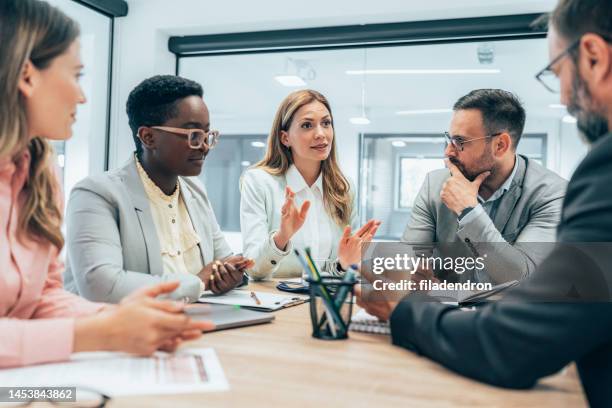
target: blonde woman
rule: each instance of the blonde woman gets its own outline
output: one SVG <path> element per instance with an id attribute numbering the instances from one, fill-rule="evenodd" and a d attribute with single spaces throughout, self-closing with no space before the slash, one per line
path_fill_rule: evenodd
<path id="1" fill-rule="evenodd" d="M 79 53 L 78 28 L 76 23 L 46 3 L 35 0 L 1 0 L 0 6 L 0 151 L 0 368 L 64 360 L 75 351 L 114 350 L 146 355 L 158 349 L 174 350 L 182 340 L 200 337 L 202 330 L 211 328 L 211 324 L 191 321 L 183 312 L 182 304 L 154 299 L 157 295 L 170 293 L 178 287 L 177 281 L 141 289 L 116 306 L 90 302 L 64 291 L 61 277 L 63 265 L 58 256 L 64 243 L 60 228 L 62 221 L 60 190 L 52 163 L 52 151 L 46 139 L 63 140 L 70 138 L 77 105 L 86 102 L 78 81 L 82 67 Z"/>
<path id="2" fill-rule="evenodd" d="M 311 90 L 299 90 L 288 95 L 278 108 L 268 140 L 267 151 L 264 158 L 244 174 L 241 181 L 241 228 L 245 257 L 255 259 L 255 265 L 249 272 L 253 279 L 276 277 L 302 276 L 302 269 L 291 249 L 310 247 L 314 259 L 324 271 L 333 274 L 340 274 L 348 269 L 351 264 L 359 263 L 361 244 L 371 240 L 381 222 L 371 220 L 352 235 L 352 231 L 357 225 L 357 209 L 354 189 L 341 171 L 337 163 L 333 119 L 329 102 L 321 93 Z"/>

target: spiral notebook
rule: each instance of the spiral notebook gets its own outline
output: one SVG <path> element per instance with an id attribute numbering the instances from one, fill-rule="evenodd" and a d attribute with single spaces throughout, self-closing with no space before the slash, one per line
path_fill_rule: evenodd
<path id="1" fill-rule="evenodd" d="M 352 318 L 349 330 L 357 332 L 362 332 L 379 334 L 390 335 L 391 333 L 389 322 L 382 322 L 376 317 L 367 313 L 364 309 L 360 309 Z"/>

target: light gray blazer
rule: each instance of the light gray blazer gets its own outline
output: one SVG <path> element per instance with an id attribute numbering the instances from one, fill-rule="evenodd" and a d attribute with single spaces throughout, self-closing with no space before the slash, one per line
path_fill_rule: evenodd
<path id="1" fill-rule="evenodd" d="M 64 274 L 65 288 L 93 301 L 117 302 L 136 289 L 165 281 L 180 280 L 180 287 L 170 295 L 175 299 L 187 298 L 191 301 L 197 300 L 200 293 L 200 280 L 196 275 L 180 274 L 164 274 L 160 246 L 148 199 L 136 167 L 133 156 L 124 166 L 100 175 L 86 178 L 77 184 L 71 192 L 67 207 L 67 266 Z M 231 254 L 231 250 L 224 238 L 207 197 L 204 186 L 195 178 L 179 177 L 180 189 L 195 231 L 201 239 L 199 246 L 203 265 Z"/>
<path id="2" fill-rule="evenodd" d="M 436 170 L 429 173 L 415 201 L 410 219 L 401 240 L 414 244 L 433 243 L 456 243 L 444 248 L 460 249 L 464 256 L 477 256 L 482 253 L 488 253 L 485 263 L 486 273 L 472 276 L 468 273 L 462 275 L 460 281 L 472 280 L 497 284 L 513 280 L 519 280 L 530 274 L 552 249 L 551 243 L 556 242 L 556 229 L 560 220 L 562 204 L 567 186 L 567 181 L 525 156 L 517 155 L 517 171 L 508 191 L 503 194 L 493 221 L 485 212 L 479 216 L 460 227 L 456 215 L 441 202 L 440 193 L 443 184 L 450 174 L 447 169 Z"/>

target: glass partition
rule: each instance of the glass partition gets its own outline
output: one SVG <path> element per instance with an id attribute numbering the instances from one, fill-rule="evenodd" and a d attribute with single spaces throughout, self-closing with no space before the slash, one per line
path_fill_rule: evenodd
<path id="1" fill-rule="evenodd" d="M 443 155 L 442 132 L 448 130 L 454 102 L 469 91 L 479 88 L 500 88 L 517 93 L 527 109 L 526 135 L 521 140 L 518 151 L 528 155 L 567 178 L 587 149 L 568 141 L 578 140 L 575 128 L 556 95 L 550 93 L 535 80 L 534 76 L 548 61 L 546 39 L 518 39 L 483 43 L 471 41 L 421 45 L 389 45 L 365 48 L 241 53 L 222 55 L 180 57 L 179 74 L 199 82 L 203 85 L 213 127 L 221 129 L 225 135 L 220 144 L 231 144 L 222 167 L 214 163 L 216 152 L 206 162 L 203 178 L 209 189 L 213 203 L 216 213 L 223 214 L 239 202 L 238 174 L 244 170 L 243 161 L 254 162 L 263 155 L 264 149 L 252 151 L 257 157 L 246 159 L 236 139 L 267 135 L 276 109 L 284 97 L 295 89 L 312 88 L 322 92 L 331 101 L 340 162 L 343 170 L 358 186 L 361 220 L 373 217 L 382 219 L 380 237 L 397 238 L 406 224 L 412 203 L 426 172 L 440 166 Z M 236 231 L 238 214 L 232 209 L 229 218 L 222 215 L 222 228 L 227 231 Z"/>

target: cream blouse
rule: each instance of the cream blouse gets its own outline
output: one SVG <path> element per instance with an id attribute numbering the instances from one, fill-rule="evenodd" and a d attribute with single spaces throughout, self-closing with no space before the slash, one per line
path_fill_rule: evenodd
<path id="1" fill-rule="evenodd" d="M 160 244 L 164 273 L 191 274 L 198 274 L 203 266 L 199 244 L 201 240 L 195 231 L 182 196 L 178 181 L 174 193 L 168 196 L 150 179 L 140 163 L 136 161 L 138 173 L 144 185 L 145 190 L 150 202 L 152 217 L 154 221 Z"/>

